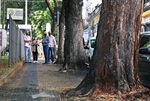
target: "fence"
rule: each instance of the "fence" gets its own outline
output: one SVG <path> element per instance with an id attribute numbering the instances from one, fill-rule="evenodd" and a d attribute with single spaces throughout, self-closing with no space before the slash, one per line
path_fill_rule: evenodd
<path id="1" fill-rule="evenodd" d="M 20 31 L 18 26 L 16 24 L 11 17 L 10 15 L 9 18 L 9 56 L 8 63 L 9 65 L 14 62 L 21 61 L 19 60 L 24 60 L 25 56 L 24 45 L 24 40 L 23 36 L 24 36 L 22 32 Z"/>

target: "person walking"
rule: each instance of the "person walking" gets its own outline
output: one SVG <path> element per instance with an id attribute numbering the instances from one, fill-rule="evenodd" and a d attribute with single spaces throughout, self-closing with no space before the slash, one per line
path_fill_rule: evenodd
<path id="1" fill-rule="evenodd" d="M 30 63 L 31 61 L 31 43 L 32 41 L 30 35 L 29 37 L 29 32 L 26 31 L 26 35 L 24 35 L 24 39 L 25 47 L 25 61 L 26 63 Z"/>
<path id="2" fill-rule="evenodd" d="M 44 38 L 42 40 L 43 49 L 45 60 L 46 61 L 42 64 L 48 64 L 49 59 L 47 58 L 49 58 L 48 54 L 49 46 L 48 47 L 49 43 L 49 37 L 47 36 L 47 32 L 44 32 Z"/>
<path id="3" fill-rule="evenodd" d="M 36 35 L 32 42 L 32 51 L 33 59 L 33 63 L 38 63 L 38 49 L 39 45 L 38 42 L 37 37 Z"/>
<path id="4" fill-rule="evenodd" d="M 49 50 L 48 55 L 49 57 L 48 58 L 50 62 L 50 57 L 53 64 L 54 62 L 54 53 L 56 45 L 56 40 L 54 36 L 53 36 L 51 32 L 48 32 L 49 36 Z"/>

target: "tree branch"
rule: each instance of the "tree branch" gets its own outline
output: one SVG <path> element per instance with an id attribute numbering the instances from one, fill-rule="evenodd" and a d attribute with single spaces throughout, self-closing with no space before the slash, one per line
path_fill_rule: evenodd
<path id="1" fill-rule="evenodd" d="M 56 8 L 57 6 L 58 8 L 58 0 L 53 0 Z"/>
<path id="2" fill-rule="evenodd" d="M 54 13 L 54 11 L 50 4 L 49 0 L 45 0 L 46 3 L 49 10 L 51 14 L 52 17 Z"/>

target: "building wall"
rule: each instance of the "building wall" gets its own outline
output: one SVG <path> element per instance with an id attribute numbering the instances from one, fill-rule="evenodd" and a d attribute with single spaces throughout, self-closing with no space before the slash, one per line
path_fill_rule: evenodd
<path id="1" fill-rule="evenodd" d="M 88 24 L 87 20 L 88 18 L 88 14 L 92 11 L 91 6 L 91 0 L 83 0 L 83 6 L 82 13 L 83 17 L 82 15 L 84 21 L 84 25 L 87 25 Z"/>
<path id="2" fill-rule="evenodd" d="M 98 24 L 100 17 L 101 5 L 97 5 L 93 11 L 89 16 L 89 20 L 88 18 L 89 23 L 90 29 L 89 29 L 92 35 L 93 36 L 97 35 L 97 30 Z"/>
<path id="3" fill-rule="evenodd" d="M 0 40 L 1 40 L 0 51 L 2 51 L 2 49 L 6 47 L 7 43 L 7 35 L 6 30 L 2 29 L 0 31 L 2 34 L 2 36 Z"/>

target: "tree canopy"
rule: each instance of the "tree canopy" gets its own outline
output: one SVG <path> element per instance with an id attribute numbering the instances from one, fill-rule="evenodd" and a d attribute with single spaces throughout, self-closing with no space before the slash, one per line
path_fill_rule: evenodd
<path id="1" fill-rule="evenodd" d="M 45 2 L 40 3 L 42 2 L 36 2 L 36 0 L 32 3 L 31 10 L 31 11 L 29 15 L 29 22 L 32 26 L 32 29 L 33 35 L 36 34 L 37 34 L 39 38 L 43 38 L 42 37 L 43 34 L 42 34 L 46 29 L 46 23 L 51 23 L 52 17 L 51 19 L 50 13 L 48 9 L 46 4 L 45 3 Z"/>

